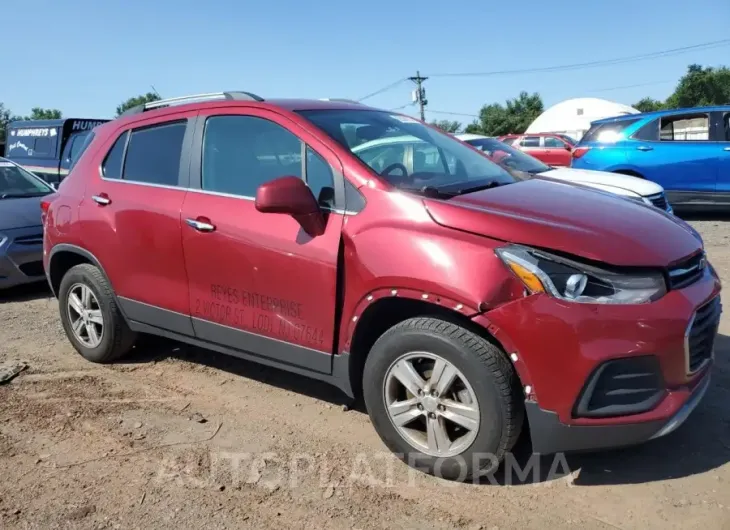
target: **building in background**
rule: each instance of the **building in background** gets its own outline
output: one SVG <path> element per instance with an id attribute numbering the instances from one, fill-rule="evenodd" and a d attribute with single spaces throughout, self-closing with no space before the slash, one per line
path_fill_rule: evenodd
<path id="1" fill-rule="evenodd" d="M 616 116 L 639 113 L 639 111 L 629 106 L 614 102 L 597 98 L 576 98 L 561 102 L 550 107 L 531 123 L 525 133 L 556 133 L 568 135 L 578 141 L 590 127 L 591 122 L 600 119 Z"/>

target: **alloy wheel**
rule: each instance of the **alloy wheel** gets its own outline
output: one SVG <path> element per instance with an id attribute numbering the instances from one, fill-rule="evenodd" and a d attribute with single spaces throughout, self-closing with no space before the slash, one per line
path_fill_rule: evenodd
<path id="1" fill-rule="evenodd" d="M 95 295 L 87 285 L 80 283 L 76 283 L 70 288 L 67 300 L 67 311 L 70 325 L 76 339 L 85 346 L 91 348 L 97 347 L 101 342 L 104 331 L 104 323 L 101 308 Z"/>
<path id="2" fill-rule="evenodd" d="M 398 358 L 386 372 L 384 387 L 384 399 L 389 418 L 398 432 L 411 446 L 425 454 L 437 457 L 451 457 L 462 453 L 471 445 L 479 432 L 480 412 L 475 392 L 466 377 L 451 363 L 438 355 L 427 352 L 410 352 Z"/>

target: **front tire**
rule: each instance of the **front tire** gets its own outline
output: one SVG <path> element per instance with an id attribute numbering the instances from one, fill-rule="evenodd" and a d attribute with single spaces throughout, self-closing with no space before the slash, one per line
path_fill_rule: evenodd
<path id="1" fill-rule="evenodd" d="M 97 363 L 109 363 L 121 357 L 131 349 L 137 336 L 129 328 L 117 304 L 111 286 L 98 268 L 89 264 L 81 264 L 71 268 L 61 280 L 58 299 L 61 321 L 67 336 L 77 351 L 87 360 Z"/>
<path id="2" fill-rule="evenodd" d="M 519 394 L 519 383 L 513 367 L 499 348 L 480 336 L 456 324 L 439 319 L 419 317 L 401 322 L 382 335 L 375 343 L 365 363 L 363 382 L 365 404 L 374 427 L 386 445 L 409 465 L 449 480 L 465 480 L 494 471 L 519 437 L 524 415 L 524 407 Z"/>

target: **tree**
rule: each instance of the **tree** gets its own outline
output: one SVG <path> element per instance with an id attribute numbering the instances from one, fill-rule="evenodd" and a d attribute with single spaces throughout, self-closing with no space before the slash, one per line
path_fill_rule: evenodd
<path id="1" fill-rule="evenodd" d="M 23 118 L 25 120 L 37 120 L 58 119 L 62 118 L 62 112 L 57 109 L 46 109 L 38 107 L 31 108 L 31 115 Z"/>
<path id="2" fill-rule="evenodd" d="M 483 106 L 480 111 L 478 120 L 467 126 L 466 132 L 482 134 L 489 136 L 498 136 L 510 133 L 522 133 L 544 110 L 542 99 L 538 93 L 529 94 L 523 90 L 516 99 L 507 100 L 505 106 L 497 103 Z"/>
<path id="3" fill-rule="evenodd" d="M 6 137 L 6 127 L 8 123 L 21 119 L 20 117 L 14 115 L 10 110 L 5 107 L 3 103 L 0 103 L 0 143 L 5 143 Z"/>
<path id="4" fill-rule="evenodd" d="M 645 97 L 640 100 L 632 106 L 641 112 L 650 112 L 664 109 L 665 107 L 663 102 L 654 99 L 650 97 Z"/>
<path id="5" fill-rule="evenodd" d="M 436 127 L 444 131 L 444 132 L 453 134 L 457 133 L 461 130 L 462 126 L 461 122 L 456 121 L 446 120 L 436 120 L 431 123 L 431 125 Z"/>
<path id="6" fill-rule="evenodd" d="M 730 104 L 730 68 L 724 67 L 710 67 L 704 68 L 696 63 L 688 66 L 688 72 L 680 79 L 674 93 L 666 100 L 666 108 L 684 108 L 701 106 Z"/>
<path id="7" fill-rule="evenodd" d="M 136 106 L 151 102 L 160 100 L 161 99 L 157 94 L 150 92 L 134 97 L 128 99 L 119 105 L 116 109 L 116 116 L 118 117 L 127 110 Z"/>

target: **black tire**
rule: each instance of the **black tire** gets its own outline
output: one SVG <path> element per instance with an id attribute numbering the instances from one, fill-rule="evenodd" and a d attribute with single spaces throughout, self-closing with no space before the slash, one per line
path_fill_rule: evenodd
<path id="1" fill-rule="evenodd" d="M 135 342 L 136 334 L 128 326 L 118 306 L 113 292 L 107 280 L 98 268 L 90 264 L 80 264 L 69 269 L 61 280 L 58 297 L 61 322 L 68 338 L 79 353 L 87 360 L 97 363 L 109 363 L 127 354 Z M 104 327 L 101 340 L 98 346 L 91 348 L 79 341 L 73 332 L 67 309 L 69 292 L 74 284 L 83 284 L 91 289 L 99 304 L 103 319 Z"/>
<path id="2" fill-rule="evenodd" d="M 520 384 L 513 367 L 502 350 L 482 337 L 454 323 L 434 318 L 418 317 L 401 322 L 384 333 L 375 343 L 366 360 L 363 375 L 364 400 L 373 425 L 383 441 L 397 456 L 410 465 L 434 475 L 451 480 L 469 480 L 496 470 L 507 452 L 511 450 L 520 435 L 524 416 L 524 407 Z M 467 379 L 474 391 L 479 406 L 480 425 L 475 439 L 462 453 L 451 457 L 435 457 L 421 452 L 406 441 L 395 428 L 387 412 L 384 394 L 384 386 L 388 369 L 401 355 L 416 351 L 423 351 L 438 355 L 455 366 Z"/>

